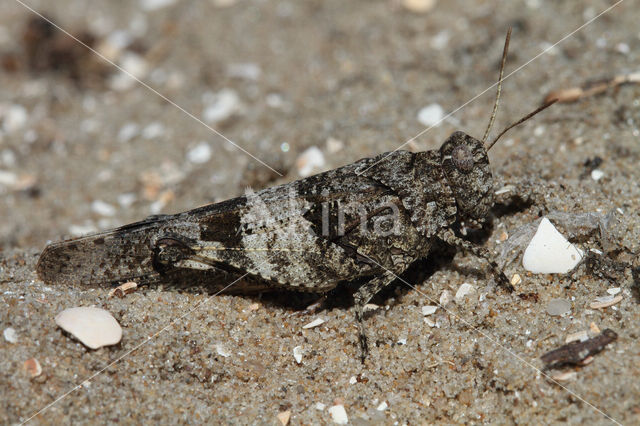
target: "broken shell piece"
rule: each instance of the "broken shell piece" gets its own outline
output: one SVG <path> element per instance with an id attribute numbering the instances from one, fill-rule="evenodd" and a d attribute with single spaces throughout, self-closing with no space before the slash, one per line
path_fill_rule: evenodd
<path id="1" fill-rule="evenodd" d="M 614 295 L 605 296 L 596 298 L 595 301 L 590 304 L 590 309 L 601 309 L 609 307 L 618 303 L 623 299 L 623 295 L 612 296 Z"/>
<path id="2" fill-rule="evenodd" d="M 37 377 L 42 373 L 42 369 L 40 364 L 37 359 L 33 358 L 26 360 L 23 364 L 24 369 L 27 371 L 31 378 L 33 378 Z"/>
<path id="3" fill-rule="evenodd" d="M 565 343 L 569 343 L 575 341 L 585 341 L 589 339 L 588 334 L 586 330 L 583 330 L 578 332 L 567 335 L 565 339 Z"/>
<path id="4" fill-rule="evenodd" d="M 618 294 L 621 291 L 620 287 L 614 287 L 616 288 L 611 288 L 607 289 L 607 293 L 614 296 Z"/>
<path id="5" fill-rule="evenodd" d="M 304 329 L 308 329 L 316 327 L 324 323 L 325 321 L 325 320 L 321 318 L 318 318 L 313 321 L 307 324 L 302 327 Z"/>
<path id="6" fill-rule="evenodd" d="M 553 225 L 547 218 L 543 218 L 534 236 L 525 251 L 522 262 L 525 269 L 534 273 L 566 273 L 570 271 L 582 260 L 583 252 L 568 241 Z"/>
<path id="7" fill-rule="evenodd" d="M 465 297 L 469 294 L 475 292 L 475 288 L 470 284 L 466 283 L 463 283 L 459 288 L 456 293 L 455 298 L 456 302 L 458 303 L 462 302 Z"/>
<path id="8" fill-rule="evenodd" d="M 296 362 L 296 363 L 300 364 L 301 363 L 303 354 L 302 353 L 302 346 L 297 346 L 293 348 L 293 355 Z"/>
<path id="9" fill-rule="evenodd" d="M 520 275 L 518 274 L 514 274 L 511 279 L 510 281 L 511 285 L 515 287 L 516 286 L 521 283 L 522 280 Z"/>
<path id="10" fill-rule="evenodd" d="M 552 376 L 552 379 L 560 382 L 572 380 L 576 378 L 578 374 L 574 371 L 568 371 L 566 372 L 561 372 L 556 374 Z"/>
<path id="11" fill-rule="evenodd" d="M 451 292 L 448 290 L 444 290 L 440 297 L 439 301 L 440 305 L 444 307 L 445 306 L 452 300 Z"/>
<path id="12" fill-rule="evenodd" d="M 423 306 L 422 309 L 422 313 L 424 316 L 431 315 L 435 313 L 437 309 L 437 306 L 429 305 L 427 306 Z"/>
<path id="13" fill-rule="evenodd" d="M 289 422 L 291 415 L 291 411 L 289 410 L 281 412 L 277 415 L 278 420 L 279 420 L 281 425 L 283 426 L 287 426 Z"/>
<path id="14" fill-rule="evenodd" d="M 137 283 L 132 281 L 123 284 L 111 290 L 108 294 L 109 297 L 117 296 L 117 297 L 121 298 L 125 296 L 125 295 L 133 292 L 137 287 Z"/>
<path id="15" fill-rule="evenodd" d="M 339 404 L 340 405 L 335 405 L 329 408 L 328 410 L 331 416 L 334 423 L 339 424 L 348 424 L 348 417 L 345 409 L 343 405 Z"/>
<path id="16" fill-rule="evenodd" d="M 119 343 L 122 337 L 122 329 L 113 316 L 107 311 L 99 308 L 91 307 L 76 307 L 67 309 L 63 311 L 55 317 L 56 324 L 64 330 L 72 335 L 87 347 L 94 349 Z"/>
<path id="17" fill-rule="evenodd" d="M 5 340 L 10 343 L 15 343 L 18 341 L 18 337 L 17 333 L 14 328 L 10 327 L 9 327 L 4 330 L 3 335 Z"/>

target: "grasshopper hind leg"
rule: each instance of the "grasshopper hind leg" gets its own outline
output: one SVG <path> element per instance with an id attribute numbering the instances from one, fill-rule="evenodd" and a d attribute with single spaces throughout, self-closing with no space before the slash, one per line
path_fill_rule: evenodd
<path id="1" fill-rule="evenodd" d="M 368 344 L 364 321 L 364 306 L 381 290 L 395 280 L 397 276 L 391 271 L 387 271 L 381 275 L 375 277 L 361 286 L 354 295 L 355 310 L 355 314 L 359 335 L 360 357 L 363 364 L 368 354 Z"/>

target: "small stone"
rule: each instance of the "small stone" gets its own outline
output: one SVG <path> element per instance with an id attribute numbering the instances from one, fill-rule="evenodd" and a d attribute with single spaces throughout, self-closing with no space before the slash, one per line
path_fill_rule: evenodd
<path id="1" fill-rule="evenodd" d="M 153 11 L 170 6 L 176 2 L 176 0 L 140 0 L 140 5 L 143 10 L 149 11 Z"/>
<path id="2" fill-rule="evenodd" d="M 281 425 L 283 426 L 287 426 L 291 417 L 291 411 L 289 410 L 281 412 L 277 415 L 278 420 L 279 420 Z"/>
<path id="3" fill-rule="evenodd" d="M 434 327 L 437 325 L 433 320 L 427 317 L 423 318 L 423 319 L 426 325 L 433 328 Z"/>
<path id="4" fill-rule="evenodd" d="M 595 322 L 591 322 L 590 325 L 590 330 L 593 334 L 597 334 L 596 335 L 601 333 L 601 331 L 597 325 L 596 326 Z"/>
<path id="5" fill-rule="evenodd" d="M 323 411 L 326 407 L 326 405 L 320 402 L 319 402 L 314 405 L 314 408 L 319 411 Z"/>
<path id="6" fill-rule="evenodd" d="M 320 149 L 314 146 L 312 146 L 306 150 L 297 158 L 296 163 L 298 174 L 302 177 L 307 177 L 324 169 L 326 163 L 325 160 L 324 155 Z"/>
<path id="7" fill-rule="evenodd" d="M 115 215 L 117 211 L 114 206 L 101 200 L 94 200 L 91 205 L 92 210 L 97 214 L 104 216 L 111 217 Z"/>
<path id="8" fill-rule="evenodd" d="M 137 198 L 136 194 L 132 193 L 124 193 L 119 195 L 118 195 L 117 199 L 118 203 L 121 207 L 126 208 L 130 207 L 136 200 Z"/>
<path id="9" fill-rule="evenodd" d="M 581 330 L 583 331 L 576 332 L 568 335 L 565 339 L 565 343 L 569 343 L 575 341 L 584 341 L 590 339 L 586 330 Z"/>
<path id="10" fill-rule="evenodd" d="M 466 296 L 474 292 L 475 292 L 475 288 L 470 284 L 466 283 L 463 283 L 456 292 L 455 299 L 457 303 L 461 303 Z"/>
<path id="11" fill-rule="evenodd" d="M 514 274 L 511 279 L 510 281 L 511 285 L 515 287 L 519 284 L 520 284 L 522 280 L 520 275 L 518 274 Z"/>
<path id="12" fill-rule="evenodd" d="M 598 169 L 594 169 L 591 173 L 591 178 L 596 182 L 600 180 L 605 174 L 602 170 Z"/>
<path id="13" fill-rule="evenodd" d="M 334 423 L 339 424 L 348 424 L 348 417 L 345 409 L 343 405 L 339 404 L 340 405 L 335 405 L 329 408 L 328 410 Z"/>
<path id="14" fill-rule="evenodd" d="M 119 343 L 122 337 L 122 329 L 113 316 L 107 311 L 99 308 L 91 307 L 76 307 L 67 309 L 63 311 L 55 317 L 56 324 L 64 330 L 72 335 L 87 347 L 94 349 Z"/>
<path id="15" fill-rule="evenodd" d="M 357 378 L 355 376 L 351 376 L 351 378 L 349 380 L 349 384 L 351 384 L 352 385 L 357 383 Z"/>
<path id="16" fill-rule="evenodd" d="M 547 305 L 546 310 L 549 315 L 556 316 L 560 316 L 570 312 L 571 308 L 571 303 L 564 299 L 552 299 Z"/>
<path id="17" fill-rule="evenodd" d="M 231 356 L 231 352 L 222 344 L 221 343 L 217 343 L 216 346 L 216 350 L 217 354 L 221 356 L 226 358 Z"/>
<path id="18" fill-rule="evenodd" d="M 139 127 L 136 123 L 130 122 L 122 126 L 119 131 L 117 138 L 119 142 L 124 143 L 128 142 L 136 136 L 138 135 L 139 131 Z"/>
<path id="19" fill-rule="evenodd" d="M 300 364 L 302 360 L 303 353 L 302 352 L 302 346 L 297 346 L 293 348 L 293 355 L 296 362 L 296 363 Z"/>
<path id="20" fill-rule="evenodd" d="M 388 405 L 386 401 L 382 401 L 377 407 L 376 410 L 379 411 L 383 411 L 387 410 L 388 406 Z"/>
<path id="21" fill-rule="evenodd" d="M 426 13 L 433 9 L 437 2 L 437 0 L 402 0 L 401 3 L 404 8 L 412 12 L 417 13 Z"/>
<path id="22" fill-rule="evenodd" d="M 23 364 L 24 369 L 25 369 L 32 379 L 33 378 L 37 377 L 42 374 L 42 369 L 40 364 L 38 360 L 34 358 L 33 358 L 26 360 Z"/>
<path id="23" fill-rule="evenodd" d="M 337 153 L 343 149 L 345 144 L 341 141 L 332 137 L 329 137 L 326 142 L 326 148 L 328 153 L 333 154 Z"/>
<path id="24" fill-rule="evenodd" d="M 248 307 L 249 311 L 255 311 L 259 309 L 260 308 L 260 304 L 258 303 L 253 303 Z"/>
<path id="25" fill-rule="evenodd" d="M 165 131 L 164 125 L 161 123 L 156 121 L 149 124 L 142 130 L 142 137 L 149 140 L 155 139 L 163 135 Z"/>
<path id="26" fill-rule="evenodd" d="M 15 343 L 18 341 L 18 337 L 17 333 L 15 329 L 11 327 L 9 327 L 4 330 L 3 335 L 5 340 L 10 343 Z"/>
<path id="27" fill-rule="evenodd" d="M 444 111 L 442 107 L 438 104 L 432 104 L 421 109 L 418 113 L 417 118 L 420 123 L 425 126 L 429 127 L 433 127 L 438 125 L 442 122 L 444 115 Z"/>
<path id="28" fill-rule="evenodd" d="M 431 315 L 435 313 L 437 310 L 437 306 L 429 305 L 422 307 L 422 314 L 425 316 Z"/>
<path id="29" fill-rule="evenodd" d="M 526 270 L 535 273 L 566 273 L 570 271 L 582 260 L 583 252 L 565 239 L 547 218 L 543 218 L 534 236 L 527 247 L 523 256 L 523 265 Z"/>
<path id="30" fill-rule="evenodd" d="M 7 133 L 11 133 L 21 129 L 27 124 L 28 115 L 27 111 L 22 105 L 16 104 L 11 105 L 4 111 L 2 123 L 3 128 Z M 2 112 L 0 109 L 0 115 Z"/>
<path id="31" fill-rule="evenodd" d="M 614 296 L 621 292 L 621 288 L 619 287 L 614 287 L 616 288 L 611 288 L 607 289 L 607 293 Z"/>
<path id="32" fill-rule="evenodd" d="M 572 380 L 576 378 L 578 374 L 574 371 L 566 371 L 568 372 L 563 372 L 557 373 L 551 377 L 553 378 L 551 379 L 561 382 Z"/>
<path id="33" fill-rule="evenodd" d="M 452 299 L 451 292 L 448 290 L 444 290 L 441 295 L 439 301 L 440 305 L 444 307 L 445 306 L 449 303 L 450 303 Z"/>
<path id="34" fill-rule="evenodd" d="M 110 297 L 116 296 L 121 298 L 125 296 L 125 295 L 133 292 L 137 287 L 138 286 L 136 282 L 131 281 L 123 284 L 111 290 L 108 294 L 109 298 Z"/>
<path id="35" fill-rule="evenodd" d="M 318 318 L 307 324 L 302 327 L 304 329 L 310 329 L 318 326 L 324 323 L 325 321 L 325 320 L 321 318 Z"/>
<path id="36" fill-rule="evenodd" d="M 145 78 L 149 67 L 145 59 L 141 56 L 128 50 L 120 56 L 119 65 L 125 72 L 121 71 L 111 77 L 109 84 L 111 89 L 118 91 L 125 91 L 131 89 L 137 84 L 138 80 Z"/>
<path id="37" fill-rule="evenodd" d="M 211 148 L 207 142 L 202 142 L 187 152 L 186 157 L 189 162 L 196 164 L 203 164 L 209 161 L 211 157 L 212 153 Z"/>
<path id="38" fill-rule="evenodd" d="M 203 117 L 206 122 L 215 123 L 223 122 L 241 110 L 241 102 L 236 92 L 230 89 L 223 89 L 220 91 L 207 97 L 207 105 L 203 111 Z"/>
<path id="39" fill-rule="evenodd" d="M 233 78 L 238 78 L 248 80 L 256 81 L 261 77 L 262 73 L 260 66 L 254 63 L 236 63 L 232 64 L 229 64 L 227 68 L 227 75 Z"/>
<path id="40" fill-rule="evenodd" d="M 406 345 L 407 343 L 407 338 L 405 337 L 401 337 L 397 342 L 397 344 L 402 345 Z"/>
<path id="41" fill-rule="evenodd" d="M 622 295 L 613 296 L 612 294 L 607 296 L 599 297 L 595 299 L 595 301 L 590 304 L 590 309 L 603 309 L 615 305 L 623 299 Z"/>

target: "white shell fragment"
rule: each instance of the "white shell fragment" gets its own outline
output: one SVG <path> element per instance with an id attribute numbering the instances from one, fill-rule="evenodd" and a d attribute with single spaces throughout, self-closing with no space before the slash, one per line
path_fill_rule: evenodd
<path id="1" fill-rule="evenodd" d="M 590 304 L 590 309 L 601 309 L 615 305 L 623 299 L 622 295 L 613 296 L 612 294 L 607 296 L 599 297 L 595 299 L 595 301 Z"/>
<path id="2" fill-rule="evenodd" d="M 619 287 L 613 287 L 615 288 L 611 288 L 607 289 L 607 293 L 614 296 L 621 292 L 621 288 Z"/>
<path id="3" fill-rule="evenodd" d="M 385 411 L 388 407 L 388 405 L 386 401 L 382 401 L 377 407 L 376 410 L 379 411 Z"/>
<path id="4" fill-rule="evenodd" d="M 293 355 L 296 362 L 296 363 L 300 364 L 301 363 L 303 354 L 302 353 L 302 346 L 297 346 L 293 348 Z"/>
<path id="5" fill-rule="evenodd" d="M 302 177 L 307 177 L 324 169 L 326 163 L 324 155 L 318 147 L 312 146 L 306 150 L 297 158 L 296 163 L 298 174 Z"/>
<path id="6" fill-rule="evenodd" d="M 441 295 L 439 301 L 440 305 L 444 307 L 445 306 L 452 300 L 451 294 L 449 290 L 444 290 Z"/>
<path id="7" fill-rule="evenodd" d="M 209 161 L 212 155 L 212 150 L 208 143 L 202 142 L 196 146 L 188 151 L 186 155 L 187 160 L 192 163 L 197 164 L 203 164 Z"/>
<path id="8" fill-rule="evenodd" d="M 107 311 L 99 308 L 91 307 L 77 307 L 67 309 L 63 311 L 55 317 L 56 324 L 64 330 L 71 334 L 87 347 L 94 349 L 119 343 L 122 337 L 122 330 L 120 326 L 113 316 Z"/>
<path id="9" fill-rule="evenodd" d="M 216 346 L 216 350 L 217 354 L 221 356 L 226 358 L 231 356 L 232 353 L 221 343 L 217 343 Z"/>
<path id="10" fill-rule="evenodd" d="M 422 314 L 425 316 L 431 315 L 435 313 L 437 309 L 437 306 L 429 305 L 422 307 Z"/>
<path id="11" fill-rule="evenodd" d="M 325 321 L 325 320 L 321 318 L 318 318 L 313 321 L 307 324 L 302 327 L 304 329 L 308 329 L 316 327 L 324 323 Z"/>
<path id="12" fill-rule="evenodd" d="M 8 327 L 3 331 L 3 335 L 5 340 L 10 343 L 15 343 L 18 341 L 18 337 L 17 333 L 14 328 L 10 327 Z"/>
<path id="13" fill-rule="evenodd" d="M 581 260 L 584 252 L 576 247 L 563 237 L 547 218 L 543 218 L 534 236 L 525 250 L 522 263 L 525 269 L 534 273 L 566 273 L 572 270 Z"/>
<path id="14" fill-rule="evenodd" d="M 440 124 L 443 119 L 444 115 L 444 111 L 442 107 L 438 104 L 431 104 L 421 109 L 418 113 L 417 118 L 420 123 L 425 126 L 430 127 L 436 126 Z"/>
<path id="15" fill-rule="evenodd" d="M 571 303 L 564 299 L 552 299 L 547 305 L 546 310 L 549 315 L 556 316 L 560 316 L 570 312 L 571 308 Z"/>
<path id="16" fill-rule="evenodd" d="M 459 288 L 456 293 L 455 298 L 456 302 L 458 303 L 462 302 L 465 297 L 469 294 L 475 292 L 475 288 L 470 284 L 466 283 L 463 283 Z"/>
<path id="17" fill-rule="evenodd" d="M 328 410 L 331 416 L 334 423 L 339 424 L 348 424 L 348 418 L 347 414 L 343 405 L 339 404 L 340 405 L 335 405 L 329 408 Z"/>

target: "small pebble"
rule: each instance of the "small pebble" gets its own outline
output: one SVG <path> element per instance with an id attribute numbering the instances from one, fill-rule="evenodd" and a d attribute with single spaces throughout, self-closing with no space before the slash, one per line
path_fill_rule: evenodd
<path id="1" fill-rule="evenodd" d="M 140 0 L 140 5 L 143 10 L 149 11 L 153 11 L 170 6 L 176 2 L 176 0 Z"/>
<path id="2" fill-rule="evenodd" d="M 217 354 L 221 356 L 226 358 L 231 356 L 231 353 L 223 344 L 219 343 L 217 344 L 216 345 L 216 350 Z"/>
<path id="3" fill-rule="evenodd" d="M 357 383 L 357 378 L 355 376 L 351 376 L 350 380 L 349 378 L 349 383 L 352 385 Z"/>
<path id="4" fill-rule="evenodd" d="M 397 342 L 397 344 L 402 345 L 406 345 L 407 343 L 407 338 L 405 337 L 400 338 Z"/>
<path id="5" fill-rule="evenodd" d="M 2 122 L 3 128 L 7 133 L 11 133 L 19 130 L 24 127 L 27 122 L 28 116 L 27 110 L 21 105 L 17 104 L 13 104 L 7 108 L 4 112 L 4 116 Z"/>
<path id="6" fill-rule="evenodd" d="M 621 292 L 621 288 L 619 287 L 614 287 L 616 288 L 611 288 L 607 289 L 607 293 L 614 296 Z"/>
<path id="7" fill-rule="evenodd" d="M 236 63 L 232 64 L 229 64 L 227 68 L 227 75 L 230 77 L 256 81 L 261 77 L 262 73 L 260 66 L 254 63 Z"/>
<path id="8" fill-rule="evenodd" d="M 417 13 L 425 13 L 430 11 L 436 4 L 438 0 L 402 0 L 401 3 L 404 8 L 412 12 Z"/>
<path id="9" fill-rule="evenodd" d="M 296 166 L 298 173 L 301 177 L 307 177 L 322 170 L 325 166 L 326 163 L 323 152 L 318 148 L 313 146 L 303 152 L 296 160 Z"/>
<path id="10" fill-rule="evenodd" d="M 124 193 L 119 195 L 118 195 L 117 199 L 118 203 L 121 207 L 126 208 L 130 207 L 136 200 L 137 198 L 136 194 L 132 193 Z"/>
<path id="11" fill-rule="evenodd" d="M 435 313 L 437 309 L 437 306 L 429 305 L 422 307 L 422 314 L 425 316 L 431 315 Z"/>
<path id="12" fill-rule="evenodd" d="M 94 349 L 119 343 L 122 337 L 122 329 L 113 316 L 107 311 L 99 308 L 91 307 L 76 307 L 64 310 L 55 317 L 56 324 L 64 330 L 71 334 L 82 343 L 89 348 Z"/>
<path id="13" fill-rule="evenodd" d="M 387 410 L 388 406 L 388 405 L 386 401 L 382 401 L 377 407 L 376 410 L 379 411 L 383 411 Z"/>
<path id="14" fill-rule="evenodd" d="M 569 334 L 565 339 L 565 343 L 569 343 L 575 341 L 584 341 L 590 339 L 586 330 L 581 331 Z"/>
<path id="15" fill-rule="evenodd" d="M 435 327 L 436 325 L 436 323 L 431 319 L 427 317 L 423 318 L 423 319 L 426 325 L 428 325 L 430 327 Z"/>
<path id="16" fill-rule="evenodd" d="M 603 171 L 599 169 L 594 169 L 591 173 L 591 177 L 593 180 L 597 182 L 598 181 L 605 175 Z"/>
<path id="17" fill-rule="evenodd" d="M 24 369 L 25 369 L 32 379 L 33 378 L 37 377 L 42 374 L 42 369 L 40 364 L 38 360 L 34 358 L 33 358 L 26 360 L 23 364 Z"/>
<path id="18" fill-rule="evenodd" d="M 560 382 L 572 380 L 576 378 L 578 374 L 574 371 L 568 371 L 566 372 L 560 372 L 552 376 L 552 380 L 553 379 Z"/>
<path id="19" fill-rule="evenodd" d="M 136 123 L 130 122 L 123 125 L 119 130 L 117 138 L 119 142 L 124 143 L 128 142 L 136 136 L 138 135 L 139 131 L 139 127 Z"/>
<path id="20" fill-rule="evenodd" d="M 202 142 L 196 146 L 188 151 L 186 157 L 189 162 L 196 164 L 203 164 L 209 161 L 211 157 L 212 153 L 211 148 L 207 142 Z"/>
<path id="21" fill-rule="evenodd" d="M 599 297 L 595 299 L 595 301 L 590 304 L 590 309 L 601 309 L 612 306 L 618 303 L 623 299 L 622 295 L 613 296 L 612 294 L 607 296 Z"/>
<path id="22" fill-rule="evenodd" d="M 455 295 L 455 299 L 457 303 L 461 303 L 466 296 L 474 292 L 475 292 L 475 288 L 470 284 L 466 283 L 463 283 L 459 288 L 456 293 Z"/>
<path id="23" fill-rule="evenodd" d="M 15 343 L 18 341 L 18 337 L 17 333 L 15 329 L 11 327 L 9 327 L 4 330 L 3 335 L 5 340 L 10 343 Z"/>
<path id="24" fill-rule="evenodd" d="M 421 109 L 418 113 L 417 118 L 420 123 L 425 126 L 430 127 L 437 126 L 442 122 L 444 115 L 444 111 L 442 107 L 438 104 L 432 104 Z"/>
<path id="25" fill-rule="evenodd" d="M 321 318 L 318 318 L 307 324 L 302 327 L 304 329 L 310 329 L 318 326 L 324 323 L 325 321 L 325 320 Z"/>
<path id="26" fill-rule="evenodd" d="M 206 122 L 215 123 L 223 122 L 241 110 L 241 102 L 236 92 L 230 89 L 222 89 L 222 90 L 212 95 L 207 101 L 207 105 L 203 111 L 203 117 Z"/>
<path id="27" fill-rule="evenodd" d="M 296 363 L 300 364 L 301 363 L 303 354 L 302 353 L 302 346 L 297 346 L 293 348 L 293 355 L 296 362 Z"/>
<path id="28" fill-rule="evenodd" d="M 149 124 L 142 130 L 142 137 L 149 140 L 155 139 L 163 135 L 165 131 L 164 125 L 161 123 L 156 121 Z"/>
<path id="29" fill-rule="evenodd" d="M 329 408 L 328 410 L 334 423 L 339 424 L 348 424 L 348 417 L 345 409 L 343 405 L 339 404 L 340 405 L 335 405 Z"/>
<path id="30" fill-rule="evenodd" d="M 600 334 L 601 332 L 601 331 L 597 325 L 596 326 L 595 322 L 591 322 L 590 325 L 590 331 L 594 334 Z"/>
<path id="31" fill-rule="evenodd" d="M 255 311 L 259 309 L 260 308 L 260 304 L 258 303 L 253 303 L 248 307 L 249 311 Z"/>
<path id="32" fill-rule="evenodd" d="M 91 205 L 92 210 L 97 214 L 104 216 L 111 217 L 115 215 L 117 211 L 114 206 L 101 200 L 94 200 Z"/>
<path id="33" fill-rule="evenodd" d="M 522 263 L 526 270 L 535 273 L 566 273 L 573 269 L 581 260 L 583 255 L 582 251 L 566 240 L 547 218 L 543 218 L 534 236 L 525 250 Z"/>
<path id="34" fill-rule="evenodd" d="M 520 275 L 518 274 L 514 274 L 511 279 L 510 282 L 514 287 L 521 283 L 522 280 Z"/>
<path id="35" fill-rule="evenodd" d="M 314 408 L 319 411 L 323 411 L 326 407 L 326 405 L 320 402 L 319 402 L 314 405 Z"/>
<path id="36" fill-rule="evenodd" d="M 549 315 L 556 316 L 560 316 L 570 312 L 571 308 L 571 303 L 564 299 L 552 299 L 547 305 L 546 310 Z"/>
<path id="37" fill-rule="evenodd" d="M 278 420 L 279 420 L 281 425 L 283 426 L 287 426 L 291 417 L 291 411 L 289 410 L 285 410 L 287 411 L 280 412 L 277 416 Z"/>
<path id="38" fill-rule="evenodd" d="M 444 290 L 440 297 L 439 301 L 440 305 L 444 307 L 445 306 L 449 303 L 450 303 L 452 299 L 451 292 L 448 290 Z"/>
<path id="39" fill-rule="evenodd" d="M 332 137 L 329 137 L 326 142 L 326 148 L 328 153 L 333 154 L 337 153 L 343 149 L 345 144 L 341 141 Z"/>

